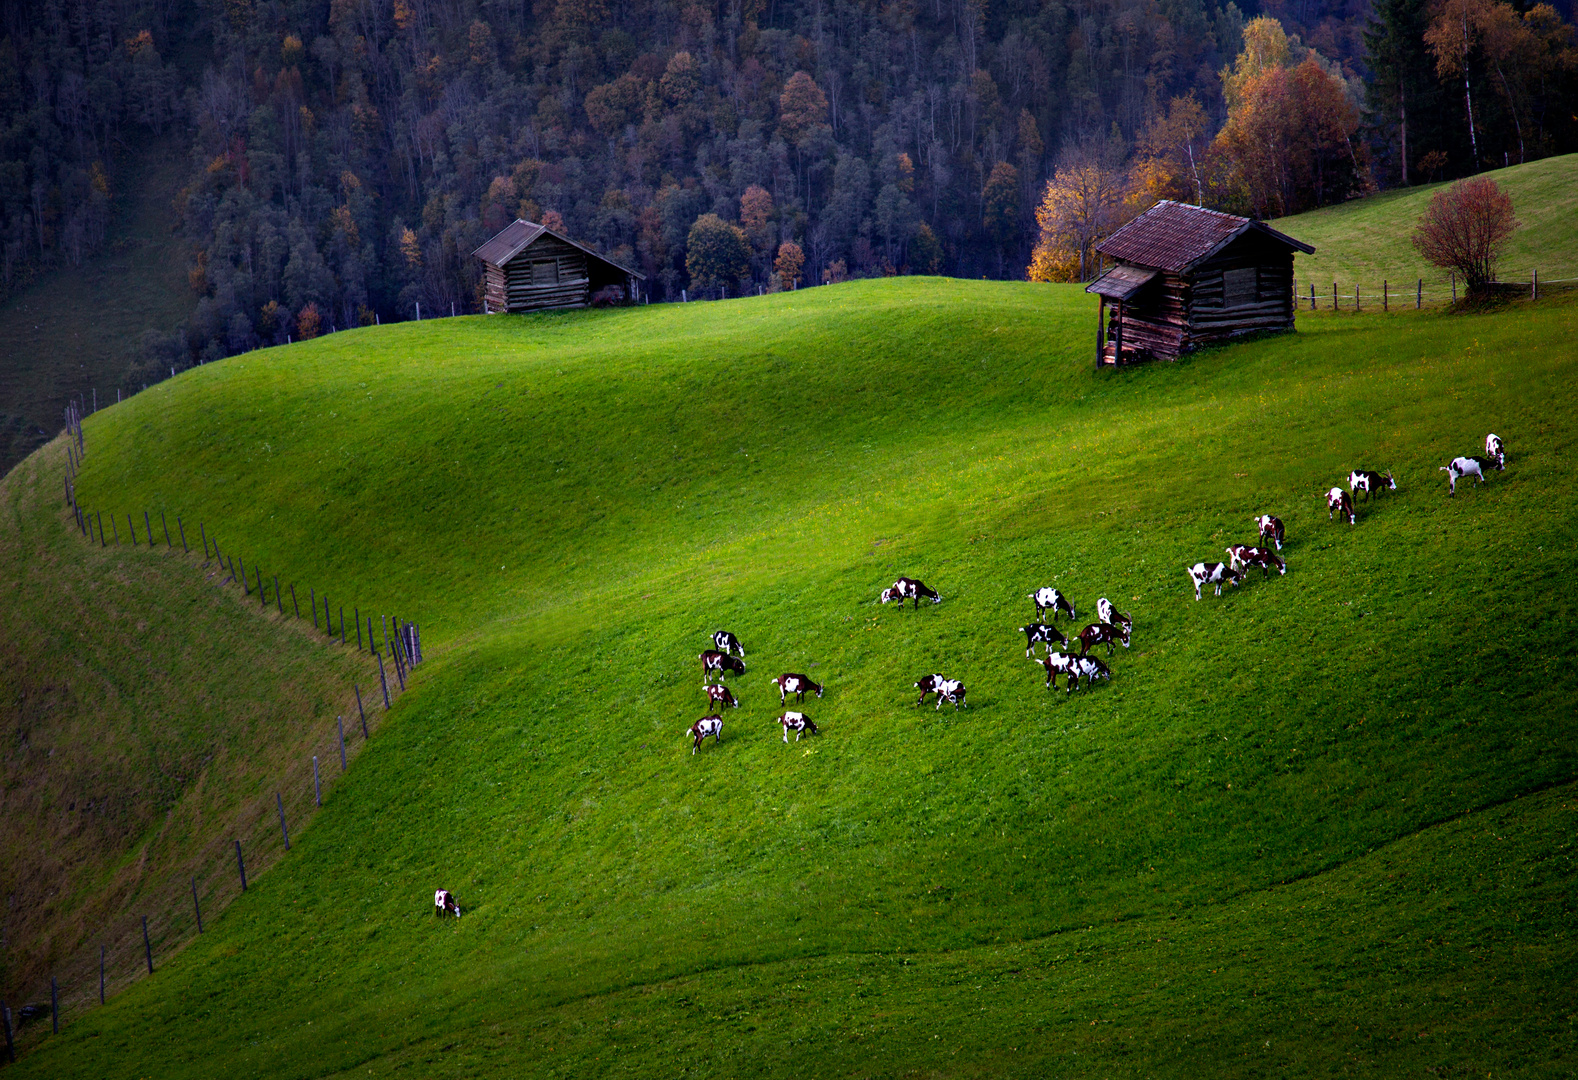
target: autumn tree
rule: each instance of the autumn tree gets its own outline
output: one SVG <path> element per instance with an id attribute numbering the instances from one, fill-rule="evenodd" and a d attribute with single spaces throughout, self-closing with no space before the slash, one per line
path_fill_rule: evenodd
<path id="1" fill-rule="evenodd" d="M 775 267 L 778 288 L 785 290 L 791 290 L 797 287 L 797 283 L 803 269 L 805 258 L 803 251 L 799 245 L 792 241 L 786 241 L 779 246 Z"/>
<path id="2" fill-rule="evenodd" d="M 700 294 L 717 290 L 723 293 L 730 286 L 748 277 L 750 272 L 750 246 L 743 230 L 712 213 L 699 216 L 689 232 L 687 242 L 686 268 L 692 288 Z"/>
<path id="3" fill-rule="evenodd" d="M 811 128 L 826 122 L 828 102 L 825 94 L 810 75 L 804 71 L 796 71 L 786 83 L 779 100 L 779 129 L 788 145 L 796 145 Z"/>
<path id="4" fill-rule="evenodd" d="M 1461 77 L 1474 170 L 1480 167 L 1480 159 L 1474 113 L 1470 59 L 1493 18 L 1494 0 L 1437 0 L 1432 21 L 1425 33 L 1425 40 L 1434 55 L 1438 74 L 1443 77 Z"/>
<path id="5" fill-rule="evenodd" d="M 1130 172 L 1130 185 L 1135 211 L 1139 212 L 1164 199 L 1204 205 L 1206 196 L 1206 178 L 1211 175 L 1211 163 L 1207 161 L 1214 127 L 1195 94 L 1171 98 L 1167 111 L 1156 116 L 1139 138 Z"/>
<path id="6" fill-rule="evenodd" d="M 1490 177 L 1477 177 L 1461 181 L 1435 194 L 1412 235 L 1413 246 L 1432 264 L 1455 271 L 1466 279 L 1469 296 L 1483 293 L 1487 284 L 1495 280 L 1495 267 L 1507 241 L 1517 227 L 1511 197 Z"/>
<path id="7" fill-rule="evenodd" d="M 1035 213 L 1040 232 L 1027 273 L 1032 281 L 1086 281 L 1095 267 L 1095 245 L 1122 223 L 1128 183 L 1114 145 L 1089 141 L 1066 149 Z"/>

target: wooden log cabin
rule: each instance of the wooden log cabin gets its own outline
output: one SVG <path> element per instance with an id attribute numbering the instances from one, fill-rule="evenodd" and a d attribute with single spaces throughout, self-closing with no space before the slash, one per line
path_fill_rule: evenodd
<path id="1" fill-rule="evenodd" d="M 1314 253 L 1314 249 L 1255 220 L 1165 200 L 1118 229 L 1095 249 L 1117 264 L 1085 289 L 1100 296 L 1097 342 L 1097 365 L 1161 358 L 1174 359 L 1196 347 L 1253 332 L 1294 329 L 1293 265 L 1295 252 Z"/>
<path id="2" fill-rule="evenodd" d="M 540 224 L 517 219 L 473 252 L 485 265 L 485 310 L 489 313 L 510 313 L 583 307 L 593 303 L 628 304 L 638 299 L 643 275 L 606 258 Z"/>

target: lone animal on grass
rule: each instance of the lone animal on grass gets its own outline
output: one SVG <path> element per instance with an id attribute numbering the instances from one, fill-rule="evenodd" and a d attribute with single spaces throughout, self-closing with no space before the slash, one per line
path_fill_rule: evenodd
<path id="1" fill-rule="evenodd" d="M 1106 644 L 1108 657 L 1112 655 L 1114 642 L 1119 642 L 1127 649 L 1130 644 L 1130 635 L 1127 628 L 1120 628 L 1108 623 L 1102 622 L 1086 626 L 1078 635 L 1081 645 L 1081 655 L 1087 653 L 1092 645 Z"/>
<path id="2" fill-rule="evenodd" d="M 806 691 L 813 691 L 818 699 L 823 696 L 824 686 L 811 681 L 806 675 L 794 673 L 785 673 L 769 681 L 780 690 L 781 705 L 786 703 L 787 695 L 791 693 L 795 694 L 798 702 L 804 702 Z"/>
<path id="3" fill-rule="evenodd" d="M 450 914 L 457 918 L 462 914 L 457 900 L 447 889 L 439 888 L 435 893 L 435 916 L 440 917 Z"/>
<path id="4" fill-rule="evenodd" d="M 1233 545 L 1225 550 L 1229 557 L 1230 564 L 1237 568 L 1246 568 L 1250 566 L 1259 566 L 1263 571 L 1263 578 L 1268 577 L 1270 567 L 1279 569 L 1279 575 L 1286 575 L 1286 562 L 1268 549 L 1244 545 Z"/>
<path id="5" fill-rule="evenodd" d="M 881 601 L 884 605 L 892 600 L 897 600 L 902 608 L 903 601 L 911 598 L 914 602 L 914 607 L 918 609 L 919 599 L 923 597 L 930 598 L 934 604 L 940 603 L 940 595 L 918 580 L 901 577 L 881 594 Z"/>
<path id="6" fill-rule="evenodd" d="M 745 654 L 743 647 L 735 636 L 727 631 L 719 630 L 712 635 L 712 639 L 717 650 L 726 654 L 737 652 L 740 658 L 744 658 Z"/>
<path id="7" fill-rule="evenodd" d="M 1060 652 L 1049 652 L 1045 659 L 1033 659 L 1033 662 L 1043 667 L 1046 672 L 1045 688 L 1056 690 L 1056 679 L 1060 674 L 1070 678 L 1069 693 L 1073 691 L 1073 682 L 1077 680 L 1077 676 L 1073 674 L 1074 663 L 1079 658 Z"/>
<path id="8" fill-rule="evenodd" d="M 1201 590 L 1203 585 L 1214 585 L 1214 595 L 1221 596 L 1223 583 L 1230 583 L 1235 587 L 1239 586 L 1244 576 L 1244 571 L 1233 569 L 1228 563 L 1202 562 L 1185 569 L 1194 585 L 1197 601 L 1201 599 Z"/>
<path id="9" fill-rule="evenodd" d="M 698 719 L 688 730 L 693 739 L 693 756 L 699 749 L 706 737 L 711 736 L 715 741 L 715 746 L 721 743 L 721 730 L 723 722 L 720 716 L 713 714 Z"/>
<path id="10" fill-rule="evenodd" d="M 944 679 L 933 687 L 936 694 L 936 707 L 939 711 L 942 704 L 946 702 L 954 705 L 956 712 L 959 707 L 968 707 L 966 699 L 967 690 L 960 680 Z"/>
<path id="11" fill-rule="evenodd" d="M 1113 674 L 1101 659 L 1093 656 L 1081 656 L 1074 659 L 1074 665 L 1071 672 L 1070 693 L 1080 677 L 1084 678 L 1086 691 L 1090 688 L 1091 683 L 1098 678 L 1110 680 Z"/>
<path id="12" fill-rule="evenodd" d="M 1340 519 L 1345 517 L 1351 527 L 1355 522 L 1355 513 L 1353 503 L 1348 492 L 1339 487 L 1334 487 L 1327 492 L 1326 497 L 1328 504 L 1328 521 L 1332 520 L 1333 514 L 1337 514 Z"/>
<path id="13" fill-rule="evenodd" d="M 1035 623 L 1020 627 L 1020 631 L 1026 634 L 1027 638 L 1026 657 L 1033 657 L 1033 649 L 1036 644 L 1044 644 L 1050 653 L 1054 641 L 1066 646 L 1068 642 L 1067 637 L 1051 625 Z"/>
<path id="14" fill-rule="evenodd" d="M 744 674 L 746 670 L 743 662 L 725 653 L 715 650 L 706 650 L 697 658 L 702 662 L 704 681 L 710 680 L 712 674 L 716 673 L 720 682 L 728 673 Z"/>
<path id="15" fill-rule="evenodd" d="M 1051 587 L 1042 587 L 1029 596 L 1037 608 L 1037 620 L 1040 621 L 1045 611 L 1052 610 L 1052 621 L 1055 622 L 1058 613 L 1062 612 L 1068 616 L 1071 622 L 1078 617 L 1073 604 L 1056 589 Z"/>
<path id="16" fill-rule="evenodd" d="M 1486 435 L 1485 446 L 1486 457 L 1495 463 L 1496 471 L 1504 471 L 1504 447 L 1501 439 L 1495 433 Z"/>
<path id="17" fill-rule="evenodd" d="M 783 729 L 783 741 L 787 744 L 789 740 L 788 735 L 791 730 L 796 733 L 795 741 L 798 742 L 802 733 L 808 732 L 814 735 L 818 733 L 818 728 L 810 718 L 799 712 L 793 711 L 787 711 L 776 719 Z"/>
<path id="18" fill-rule="evenodd" d="M 946 681 L 946 677 L 940 674 L 932 674 L 923 677 L 912 685 L 921 691 L 920 696 L 915 704 L 917 707 L 924 703 L 928 695 L 936 693 L 938 685 Z"/>
<path id="19" fill-rule="evenodd" d="M 1270 539 L 1274 543 L 1276 550 L 1280 552 L 1284 538 L 1284 527 L 1282 521 L 1274 516 L 1268 514 L 1258 516 L 1252 519 L 1256 524 L 1259 531 L 1259 539 L 1264 540 Z"/>
<path id="20" fill-rule="evenodd" d="M 1098 621 L 1121 627 L 1126 631 L 1132 630 L 1132 619 L 1128 614 L 1117 611 L 1115 607 L 1106 597 L 1098 598 L 1097 605 Z"/>
<path id="21" fill-rule="evenodd" d="M 1457 480 L 1470 476 L 1474 477 L 1477 483 L 1484 483 L 1486 479 L 1483 471 L 1484 467 L 1493 463 L 1477 457 L 1456 457 L 1446 466 L 1440 467 L 1439 471 L 1446 471 L 1449 475 L 1449 496 L 1455 495 L 1455 485 Z"/>
<path id="22" fill-rule="evenodd" d="M 738 708 L 739 702 L 726 686 L 719 684 L 704 683 L 702 688 L 712 706 L 725 705 Z"/>
<path id="23" fill-rule="evenodd" d="M 1363 470 L 1355 470 L 1350 472 L 1348 479 L 1350 491 L 1355 495 L 1360 491 L 1365 491 L 1367 502 L 1372 493 L 1380 493 L 1390 490 L 1396 491 L 1397 487 L 1395 480 L 1389 470 L 1386 474 Z"/>

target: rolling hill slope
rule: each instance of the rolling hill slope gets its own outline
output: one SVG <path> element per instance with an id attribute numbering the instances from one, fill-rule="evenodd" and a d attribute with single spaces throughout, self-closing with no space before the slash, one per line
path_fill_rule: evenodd
<path id="1" fill-rule="evenodd" d="M 727 303 L 380 327 L 207 365 L 91 418 L 82 501 L 120 512 L 149 507 L 220 523 L 253 563 L 418 620 L 429 656 L 386 726 L 294 852 L 161 972 L 33 1052 L 18 1075 L 485 1075 L 905 1073 L 1102 1075 L 1488 1069 L 1543 1076 L 1575 1048 L 1573 652 L 1574 356 L 1551 346 L 1578 330 L 1578 304 L 1559 302 L 1471 319 L 1434 313 L 1301 316 L 1301 332 L 1120 373 L 1091 370 L 1090 302 L 1076 288 L 904 279 Z M 1111 660 L 1115 679 L 1072 697 L 1047 692 L 1017 633 L 1037 585 L 1056 584 L 1088 615 L 1103 594 L 1134 615 L 1135 642 Z M 1182 567 L 1253 537 L 1249 516 L 1268 510 L 1287 521 L 1290 572 L 1196 604 Z M 719 627 L 740 635 L 749 667 L 719 743 L 693 756 L 683 729 L 703 711 L 697 655 Z M 811 741 L 781 742 L 767 679 L 789 669 L 827 683 Z M 1361 507 L 1356 528 L 1327 523 L 1320 494 L 1353 467 L 1394 468 L 1402 490 Z M 1496 430 L 1509 445 L 1509 470 L 1449 501 L 1437 466 Z M 934 670 L 965 679 L 969 710 L 912 709 L 912 681 Z M 945 602 L 899 611 L 873 602 L 900 572 L 923 578 Z M 438 884 L 461 896 L 465 919 L 436 924 L 425 904 Z"/>

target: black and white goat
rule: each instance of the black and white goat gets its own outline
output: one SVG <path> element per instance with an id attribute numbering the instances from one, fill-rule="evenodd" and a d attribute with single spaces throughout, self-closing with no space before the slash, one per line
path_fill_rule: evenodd
<path id="1" fill-rule="evenodd" d="M 721 684 L 704 683 L 702 688 L 712 706 L 725 705 L 738 708 L 739 702 L 728 688 Z"/>
<path id="2" fill-rule="evenodd" d="M 1073 604 L 1056 589 L 1051 587 L 1042 587 L 1029 596 L 1037 608 L 1037 620 L 1040 621 L 1047 610 L 1052 611 L 1052 620 L 1054 623 L 1059 612 L 1066 614 L 1072 622 L 1078 617 Z"/>
<path id="3" fill-rule="evenodd" d="M 1449 495 L 1455 495 L 1455 485 L 1457 480 L 1470 476 L 1474 477 L 1477 483 L 1485 483 L 1484 468 L 1493 463 L 1477 457 L 1457 457 L 1439 470 L 1449 472 Z"/>
<path id="4" fill-rule="evenodd" d="M 1117 611 L 1114 605 L 1105 597 L 1100 597 L 1097 602 L 1097 612 L 1099 621 L 1123 628 L 1126 632 L 1132 630 L 1132 619 L 1128 614 Z"/>
<path id="5" fill-rule="evenodd" d="M 697 658 L 702 662 L 704 681 L 709 680 L 715 672 L 720 681 L 729 673 L 745 675 L 746 669 L 742 661 L 725 653 L 715 650 L 706 650 Z"/>
<path id="6" fill-rule="evenodd" d="M 1232 545 L 1225 550 L 1229 557 L 1230 564 L 1237 568 L 1244 569 L 1250 566 L 1259 566 L 1263 571 L 1263 579 L 1269 575 L 1269 568 L 1276 567 L 1281 575 L 1286 575 L 1286 562 L 1268 549 L 1244 545 Z"/>
<path id="7" fill-rule="evenodd" d="M 1267 514 L 1258 516 L 1253 519 L 1259 531 L 1259 539 L 1264 540 L 1269 539 L 1273 541 L 1277 551 L 1281 551 L 1284 537 L 1284 527 L 1282 521 L 1274 516 Z"/>
<path id="8" fill-rule="evenodd" d="M 1070 692 L 1081 675 L 1085 680 L 1085 689 L 1089 689 L 1092 682 L 1098 678 L 1110 680 L 1112 676 L 1111 671 L 1103 661 L 1093 656 L 1082 656 L 1075 658 L 1070 673 Z"/>
<path id="9" fill-rule="evenodd" d="M 1034 623 L 1018 628 L 1027 636 L 1026 658 L 1033 657 L 1033 649 L 1036 644 L 1044 644 L 1050 654 L 1054 640 L 1065 647 L 1068 643 L 1068 638 L 1052 626 L 1039 623 Z"/>
<path id="10" fill-rule="evenodd" d="M 1328 503 L 1328 521 L 1332 520 L 1334 512 L 1340 518 L 1346 518 L 1351 527 L 1355 522 L 1356 518 L 1353 503 L 1348 492 L 1339 487 L 1334 487 L 1326 493 L 1326 499 Z"/>
<path id="11" fill-rule="evenodd" d="M 961 681 L 944 678 L 934 688 L 937 696 L 936 707 L 939 711 L 942 704 L 946 702 L 954 705 L 956 711 L 961 706 L 967 708 L 966 689 Z"/>
<path id="12" fill-rule="evenodd" d="M 803 674 L 785 673 L 769 681 L 780 690 L 781 704 L 786 703 L 787 695 L 791 693 L 795 694 L 798 702 L 804 702 L 806 691 L 812 691 L 818 699 L 823 696 L 824 687 L 820 684 L 815 683 Z"/>
<path id="13" fill-rule="evenodd" d="M 1505 456 L 1503 442 L 1496 434 L 1492 433 L 1486 436 L 1485 445 L 1486 457 L 1495 464 L 1497 471 L 1504 471 L 1504 464 Z"/>
<path id="14" fill-rule="evenodd" d="M 912 599 L 917 610 L 920 597 L 930 598 L 934 604 L 941 602 L 939 594 L 918 580 L 901 577 L 881 593 L 881 601 L 884 605 L 892 600 L 897 600 L 901 608 L 905 599 Z"/>
<path id="15" fill-rule="evenodd" d="M 1201 562 L 1185 569 L 1194 585 L 1197 602 L 1202 598 L 1202 585 L 1214 585 L 1214 595 L 1220 596 L 1224 583 L 1231 583 L 1235 588 L 1239 586 L 1244 576 L 1244 571 L 1233 568 L 1230 564 Z"/>
<path id="16" fill-rule="evenodd" d="M 1350 472 L 1348 479 L 1350 491 L 1356 495 L 1360 490 L 1365 492 L 1367 502 L 1372 493 L 1379 493 L 1390 490 L 1394 491 L 1398 488 L 1390 470 L 1385 474 L 1364 470 L 1355 470 Z"/>
<path id="17" fill-rule="evenodd" d="M 726 654 L 737 652 L 741 659 L 745 656 L 743 647 L 735 636 L 731 632 L 719 630 L 712 635 L 712 639 L 717 650 Z"/>
<path id="18" fill-rule="evenodd" d="M 1130 643 L 1130 635 L 1127 628 L 1116 627 L 1108 623 L 1102 622 L 1086 626 L 1077 636 L 1081 643 L 1081 655 L 1086 654 L 1092 645 L 1106 644 L 1108 657 L 1112 655 L 1114 642 L 1119 642 L 1127 649 Z"/>
<path id="19" fill-rule="evenodd" d="M 1045 687 L 1056 690 L 1056 678 L 1061 675 L 1069 677 L 1069 692 L 1072 693 L 1074 683 L 1078 677 L 1074 672 L 1074 667 L 1078 657 L 1060 652 L 1049 652 L 1045 659 L 1032 661 L 1046 670 Z"/>
<path id="20" fill-rule="evenodd" d="M 924 703 L 928 695 L 938 692 L 938 686 L 948 680 L 941 674 L 932 674 L 923 677 L 912 686 L 920 691 L 920 696 L 915 704 L 917 707 Z"/>
<path id="21" fill-rule="evenodd" d="M 440 888 L 435 891 L 435 916 L 441 917 L 451 914 L 458 919 L 462 915 L 457 899 L 446 889 Z"/>
<path id="22" fill-rule="evenodd" d="M 699 718 L 689 729 L 689 733 L 693 738 L 693 756 L 699 749 L 706 737 L 711 736 L 715 741 L 715 746 L 721 743 L 721 730 L 723 723 L 721 716 L 715 714 Z"/>
<path id="23" fill-rule="evenodd" d="M 783 741 L 787 744 L 789 740 L 788 735 L 791 730 L 796 732 L 796 742 L 798 742 L 802 733 L 808 732 L 813 735 L 818 734 L 818 728 L 810 718 L 799 712 L 793 711 L 787 711 L 776 719 L 783 729 Z"/>

